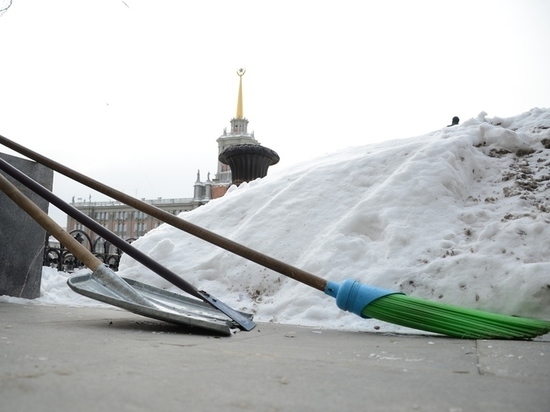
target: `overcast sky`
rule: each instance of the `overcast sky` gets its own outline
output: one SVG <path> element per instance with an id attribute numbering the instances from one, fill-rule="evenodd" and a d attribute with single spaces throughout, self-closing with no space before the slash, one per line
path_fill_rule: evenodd
<path id="1" fill-rule="evenodd" d="M 0 17 L 0 134 L 5 136 L 89 176 L 139 198 L 192 197 L 197 170 L 215 175 L 217 166 L 217 140 L 236 112 L 239 67 L 247 68 L 243 79 L 244 113 L 259 142 L 280 154 L 281 163 L 270 168 L 270 174 L 322 154 L 351 146 L 420 135 L 445 127 L 456 114 L 463 122 L 484 110 L 491 116 L 513 116 L 537 107 L 548 107 L 550 95 L 550 2 L 545 0 L 377 1 L 225 1 L 51 0 L 14 0 L 10 9 Z M 72 196 L 104 201 L 105 197 L 56 174 L 54 192 L 68 202 Z"/>

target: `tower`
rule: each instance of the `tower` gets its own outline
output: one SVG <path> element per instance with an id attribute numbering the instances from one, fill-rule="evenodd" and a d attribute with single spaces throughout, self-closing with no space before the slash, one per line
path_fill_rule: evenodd
<path id="1" fill-rule="evenodd" d="M 237 71 L 237 75 L 239 76 L 239 85 L 238 94 L 236 116 L 230 121 L 231 127 L 229 134 L 225 128 L 222 135 L 217 139 L 218 147 L 218 155 L 231 146 L 243 144 L 250 144 L 257 145 L 261 144 L 254 138 L 254 133 L 247 133 L 248 120 L 243 116 L 243 104 L 242 79 L 246 71 L 246 70 L 242 68 Z M 230 184 L 232 181 L 231 171 L 228 165 L 218 162 L 218 169 L 215 181 L 217 183 L 223 183 Z"/>

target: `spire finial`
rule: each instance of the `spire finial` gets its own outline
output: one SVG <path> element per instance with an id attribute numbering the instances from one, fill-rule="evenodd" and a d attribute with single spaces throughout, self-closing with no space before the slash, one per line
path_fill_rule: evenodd
<path id="1" fill-rule="evenodd" d="M 241 68 L 239 69 L 238 69 L 237 73 L 239 77 L 239 89 L 238 96 L 236 119 L 241 119 L 244 117 L 243 114 L 243 109 L 242 88 L 242 77 L 245 73 L 247 69 Z"/>

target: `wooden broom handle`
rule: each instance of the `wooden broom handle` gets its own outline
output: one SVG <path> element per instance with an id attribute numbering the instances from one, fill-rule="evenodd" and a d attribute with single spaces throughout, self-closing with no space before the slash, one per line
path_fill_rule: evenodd
<path id="1" fill-rule="evenodd" d="M 7 147 L 51 169 L 112 198 L 143 212 L 192 235 L 242 257 L 321 291 L 325 291 L 327 284 L 326 280 L 296 267 L 266 255 L 193 224 L 149 204 L 136 199 L 54 161 L 0 135 L 0 143 Z"/>

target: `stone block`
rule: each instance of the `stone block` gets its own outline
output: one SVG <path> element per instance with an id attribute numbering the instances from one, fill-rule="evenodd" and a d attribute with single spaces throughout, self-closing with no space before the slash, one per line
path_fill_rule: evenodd
<path id="1" fill-rule="evenodd" d="M 44 249 L 46 238 L 46 232 L 41 226 L 6 195 L 0 190 L 0 295 L 6 295 L 23 298 L 31 299 L 39 297 L 42 271 Z M 2 153 L 0 153 L 0 157 L 51 191 L 53 184 L 53 170 L 34 162 Z M 12 183 L 43 210 L 47 213 L 49 203 L 6 174 L 0 171 Z"/>

